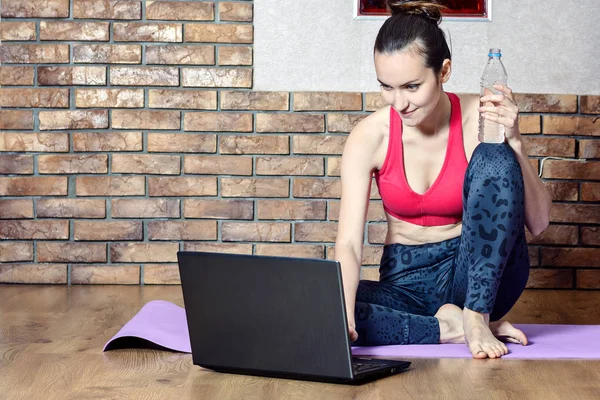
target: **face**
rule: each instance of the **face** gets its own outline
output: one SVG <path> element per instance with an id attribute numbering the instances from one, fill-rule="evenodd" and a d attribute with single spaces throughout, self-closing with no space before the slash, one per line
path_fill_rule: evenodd
<path id="1" fill-rule="evenodd" d="M 405 125 L 410 126 L 417 126 L 427 119 L 436 107 L 443 92 L 442 84 L 448 80 L 450 73 L 450 60 L 445 60 L 442 70 L 437 78 L 432 69 L 425 66 L 424 57 L 415 52 L 407 49 L 389 54 L 375 53 L 375 67 L 378 80 L 381 85 L 381 90 L 384 101 L 398 111 Z"/>

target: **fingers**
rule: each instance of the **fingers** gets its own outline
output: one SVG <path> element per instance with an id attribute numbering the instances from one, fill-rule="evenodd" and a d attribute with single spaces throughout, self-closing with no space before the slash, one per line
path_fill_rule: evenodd
<path id="1" fill-rule="evenodd" d="M 499 94 L 491 94 L 489 90 L 484 91 L 485 95 L 480 98 L 481 103 L 490 102 L 502 104 L 510 108 L 514 108 L 514 110 L 518 112 L 518 108 L 514 99 L 513 93 L 511 89 L 504 85 L 498 84 L 494 84 L 493 88 L 503 93 Z"/>

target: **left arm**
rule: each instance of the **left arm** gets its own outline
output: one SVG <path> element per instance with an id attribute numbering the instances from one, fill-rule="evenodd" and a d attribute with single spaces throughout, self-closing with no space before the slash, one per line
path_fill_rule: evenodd
<path id="1" fill-rule="evenodd" d="M 485 118 L 504 125 L 506 129 L 506 139 L 508 144 L 512 148 L 521 167 L 524 182 L 525 224 L 531 233 L 536 237 L 548 227 L 552 200 L 550 194 L 529 161 L 526 147 L 518 128 L 518 111 L 511 89 L 502 85 L 493 86 L 504 94 L 488 95 L 481 98 L 481 103 L 490 102 L 495 106 L 484 106 L 479 108 Z"/>

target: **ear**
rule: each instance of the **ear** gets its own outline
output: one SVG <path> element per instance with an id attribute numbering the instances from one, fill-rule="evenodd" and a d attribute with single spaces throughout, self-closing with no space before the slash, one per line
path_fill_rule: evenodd
<path id="1" fill-rule="evenodd" d="M 440 71 L 439 80 L 442 83 L 446 83 L 449 79 L 451 75 L 452 69 L 452 63 L 450 59 L 445 59 L 443 62 L 442 67 Z"/>

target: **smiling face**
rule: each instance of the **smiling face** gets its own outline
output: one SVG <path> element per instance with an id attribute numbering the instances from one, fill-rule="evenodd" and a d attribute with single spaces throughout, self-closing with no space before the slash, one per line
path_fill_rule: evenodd
<path id="1" fill-rule="evenodd" d="M 398 111 L 405 125 L 410 126 L 418 126 L 430 117 L 437 105 L 443 92 L 442 83 L 446 83 L 450 75 L 451 60 L 445 60 L 440 73 L 437 77 L 433 70 L 425 66 L 424 59 L 417 51 L 411 51 L 409 46 L 407 50 L 398 51 L 390 54 L 375 52 L 375 67 L 378 80 L 381 85 L 381 90 L 384 101 Z"/>

